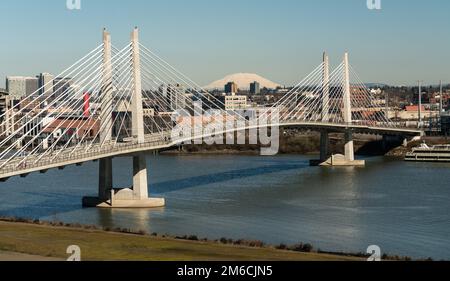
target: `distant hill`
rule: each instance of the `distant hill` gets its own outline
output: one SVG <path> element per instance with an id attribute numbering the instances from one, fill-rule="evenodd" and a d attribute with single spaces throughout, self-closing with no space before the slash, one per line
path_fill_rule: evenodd
<path id="1" fill-rule="evenodd" d="M 382 88 L 388 86 L 389 86 L 389 85 L 381 83 L 365 83 L 364 85 L 368 88 Z"/>
<path id="2" fill-rule="evenodd" d="M 238 73 L 232 74 L 227 76 L 222 79 L 215 81 L 208 85 L 203 88 L 210 90 L 215 89 L 223 89 L 225 85 L 230 82 L 235 82 L 238 86 L 239 89 L 246 90 L 250 89 L 250 83 L 256 82 L 260 83 L 260 87 L 264 88 L 274 89 L 280 86 L 280 85 L 256 74 L 248 73 Z"/>

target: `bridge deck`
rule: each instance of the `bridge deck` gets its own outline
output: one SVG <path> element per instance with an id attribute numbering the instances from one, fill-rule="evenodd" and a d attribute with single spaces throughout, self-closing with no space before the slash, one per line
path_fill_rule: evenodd
<path id="1" fill-rule="evenodd" d="M 0 181 L 15 176 L 25 176 L 34 172 L 45 172 L 50 169 L 61 168 L 70 165 L 80 164 L 85 162 L 98 160 L 104 158 L 124 156 L 139 153 L 169 148 L 177 145 L 182 142 L 190 141 L 195 139 L 208 137 L 212 135 L 201 135 L 179 140 L 172 140 L 168 131 L 163 134 L 157 134 L 147 135 L 144 143 L 125 142 L 119 143 L 87 145 L 81 146 L 75 149 L 73 147 L 61 150 L 56 150 L 45 155 L 26 156 L 18 157 L 9 162 L 0 169 Z M 360 125 L 354 125 L 323 123 L 318 122 L 290 121 L 277 124 L 268 124 L 260 126 L 251 126 L 224 131 L 216 134 L 266 127 L 278 126 L 279 127 L 300 127 L 315 130 L 325 130 L 337 132 L 342 132 L 349 129 L 355 133 L 389 135 L 397 135 L 412 136 L 423 135 L 422 131 L 407 129 L 391 128 L 375 127 Z M 5 164 L 4 160 L 0 165 Z"/>

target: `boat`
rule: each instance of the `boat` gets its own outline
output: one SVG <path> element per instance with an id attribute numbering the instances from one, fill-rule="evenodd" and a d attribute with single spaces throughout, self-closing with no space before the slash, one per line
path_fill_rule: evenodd
<path id="1" fill-rule="evenodd" d="M 450 145 L 440 145 L 428 146 L 425 142 L 418 147 L 414 149 L 405 156 L 405 161 L 426 162 L 446 162 L 450 163 Z"/>

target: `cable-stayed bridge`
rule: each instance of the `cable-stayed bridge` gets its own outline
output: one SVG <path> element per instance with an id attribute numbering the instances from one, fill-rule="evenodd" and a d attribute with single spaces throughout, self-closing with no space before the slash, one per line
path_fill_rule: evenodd
<path id="1" fill-rule="evenodd" d="M 336 68 L 330 70 L 328 58 L 325 54 L 323 60 L 314 70 L 274 104 L 252 110 L 250 115 L 240 110 L 230 110 L 223 99 L 206 91 L 139 42 L 138 33 L 136 28 L 132 33 L 131 43 L 121 49 L 113 47 L 109 33 L 104 30 L 103 43 L 32 94 L 11 106 L 1 116 L 0 149 L 0 180 L 4 181 L 13 176 L 24 177 L 33 172 L 44 173 L 50 169 L 62 169 L 69 165 L 79 165 L 88 161 L 99 161 L 99 196 L 95 198 L 85 198 L 84 204 L 88 206 L 115 207 L 153 207 L 164 206 L 164 199 L 149 198 L 145 153 L 168 148 L 188 142 L 200 143 L 205 139 L 223 139 L 225 135 L 233 140 L 241 132 L 268 128 L 273 135 L 281 127 L 301 127 L 321 132 L 321 163 L 328 165 L 364 165 L 363 161 L 354 160 L 353 133 L 407 136 L 420 136 L 423 132 L 404 127 L 392 121 L 374 101 L 373 94 L 367 89 L 349 62 L 348 53 Z M 128 189 L 113 189 L 112 158 L 121 156 L 133 156 L 133 186 Z M 345 156 L 331 156 L 328 150 L 328 134 L 335 132 L 345 133 Z"/>

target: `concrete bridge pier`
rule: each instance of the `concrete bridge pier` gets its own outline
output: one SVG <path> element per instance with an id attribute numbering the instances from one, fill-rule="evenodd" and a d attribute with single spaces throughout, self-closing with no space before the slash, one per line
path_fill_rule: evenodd
<path id="1" fill-rule="evenodd" d="M 138 200 L 144 200 L 148 198 L 148 189 L 147 172 L 147 168 L 146 159 L 144 154 L 139 154 L 141 155 L 133 156 L 133 197 Z"/>
<path id="2" fill-rule="evenodd" d="M 99 180 L 98 197 L 83 197 L 83 207 L 115 208 L 148 208 L 165 207 L 165 200 L 162 198 L 148 198 L 147 166 L 145 154 L 140 154 L 133 156 L 133 186 L 130 188 L 117 189 L 113 188 L 112 158 L 107 158 L 99 160 Z"/>
<path id="3" fill-rule="evenodd" d="M 313 166 L 365 166 L 365 160 L 355 160 L 354 151 L 353 131 L 347 130 L 344 135 L 344 155 L 336 154 L 330 155 L 329 148 L 329 132 L 325 131 L 321 131 L 320 146 L 320 160 L 313 160 L 309 163 Z"/>
<path id="4" fill-rule="evenodd" d="M 328 159 L 328 132 L 324 131 L 321 132 L 320 148 L 321 156 L 319 161 L 311 161 L 311 165 L 330 166 L 364 166 L 366 161 L 355 160 L 354 151 L 353 133 L 351 129 L 347 128 L 344 133 L 344 155 L 333 155 Z M 342 111 L 345 124 L 350 125 L 352 124 L 352 106 L 351 93 L 350 74 L 348 53 L 345 53 L 344 58 L 344 74 L 343 97 L 343 107 Z M 329 93 L 328 80 L 328 58 L 326 54 L 324 54 L 324 60 L 323 91 L 322 99 L 323 99 L 327 102 Z M 322 121 L 326 122 L 327 120 L 328 110 L 326 106 L 322 110 Z"/>
<path id="5" fill-rule="evenodd" d="M 113 189 L 112 162 L 112 158 L 101 159 L 99 166 L 99 193 L 98 197 L 87 197 L 83 199 L 83 205 L 87 207 L 116 208 L 148 208 L 161 207 L 165 206 L 165 200 L 162 198 L 148 198 L 148 191 L 147 168 L 146 158 L 144 153 L 133 155 L 133 162 L 132 166 L 133 176 L 133 185 L 131 188 L 117 189 Z M 145 142 L 143 118 L 143 108 L 141 78 L 140 65 L 140 51 L 138 35 L 138 30 L 136 27 L 131 35 L 132 45 L 132 58 L 133 70 L 134 92 L 131 103 L 132 127 L 132 134 L 136 143 L 141 144 Z M 111 77 L 110 65 L 111 57 L 111 41 L 108 33 L 104 30 L 104 82 L 104 88 L 110 89 L 113 88 L 105 85 L 110 85 Z M 107 130 L 101 138 L 103 140 L 110 140 L 112 136 L 112 130 Z M 102 92 L 102 99 L 107 98 L 110 94 L 111 90 L 106 90 Z M 101 119 L 102 125 L 111 122 L 109 116 Z"/>
<path id="6" fill-rule="evenodd" d="M 351 162 L 355 161 L 354 150 L 354 146 L 353 135 L 352 131 L 348 130 L 345 133 L 344 140 L 345 144 L 344 145 L 345 155 L 344 153 L 345 159 L 345 161 Z"/>
<path id="7" fill-rule="evenodd" d="M 320 136 L 320 162 L 322 163 L 326 161 L 329 157 L 330 156 L 329 147 L 329 132 L 325 130 L 322 130 Z"/>
<path id="8" fill-rule="evenodd" d="M 148 208 L 165 207 L 165 199 L 161 198 L 149 198 L 148 189 L 147 167 L 146 156 L 143 152 L 132 156 L 133 160 L 133 165 L 132 169 L 133 173 L 133 184 L 132 188 L 118 189 L 114 189 L 111 200 L 111 208 Z M 108 207 L 106 206 L 99 206 L 102 207 Z"/>
<path id="9" fill-rule="evenodd" d="M 320 133 L 320 159 L 316 160 L 311 160 L 310 163 L 311 166 L 319 166 L 326 162 L 329 158 L 330 157 L 330 153 L 329 144 L 330 144 L 329 139 L 329 131 L 327 130 L 322 130 Z"/>
<path id="10" fill-rule="evenodd" d="M 99 162 L 99 175 L 98 198 L 101 202 L 105 202 L 111 199 L 111 192 L 113 188 L 113 179 L 112 162 L 112 158 L 104 158 L 106 159 L 101 159 Z"/>

